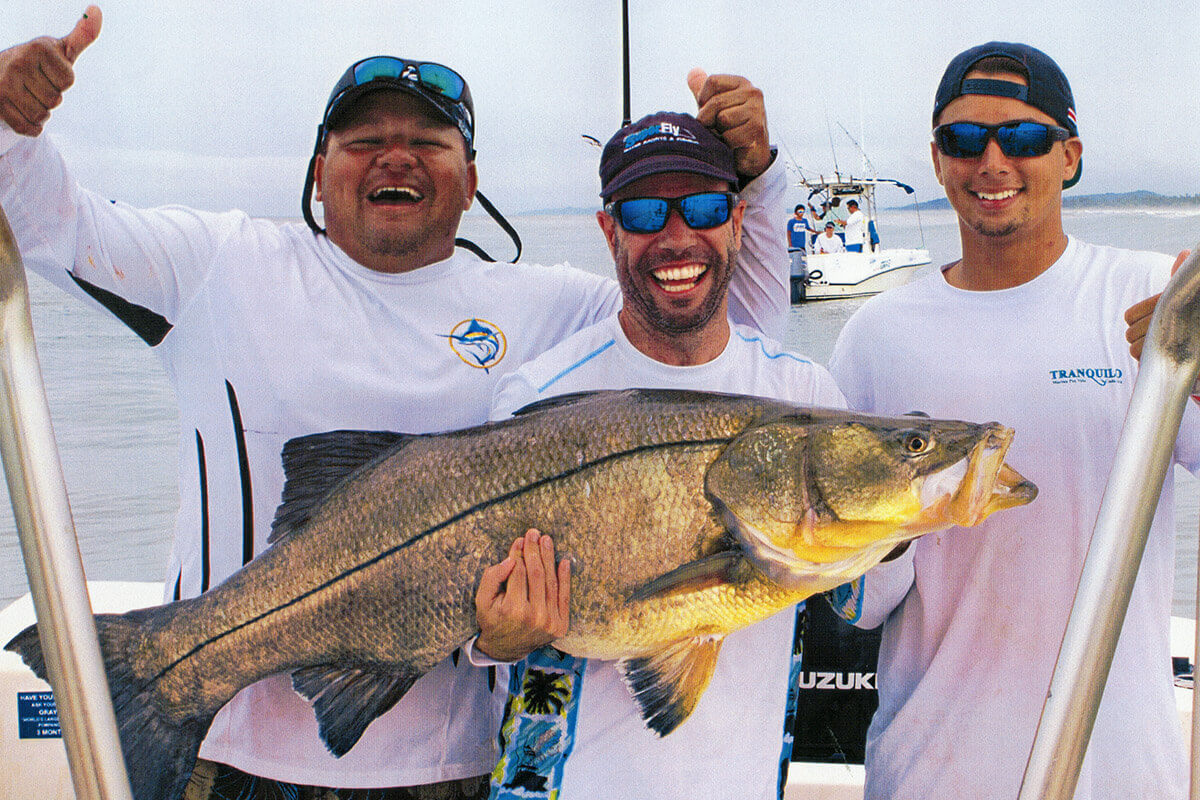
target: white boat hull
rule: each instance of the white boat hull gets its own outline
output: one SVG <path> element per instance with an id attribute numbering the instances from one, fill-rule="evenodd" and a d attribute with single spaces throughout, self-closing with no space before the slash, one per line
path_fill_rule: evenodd
<path id="1" fill-rule="evenodd" d="M 814 254 L 807 257 L 807 268 L 810 276 L 804 299 L 813 300 L 858 297 L 872 295 L 908 282 L 919 268 L 930 263 L 929 251 L 921 249 L 890 249 L 867 253 Z"/>
<path id="2" fill-rule="evenodd" d="M 42 800 L 75 800 L 62 741 L 58 738 L 18 738 L 17 693 L 49 692 L 49 686 L 37 678 L 15 654 L 0 650 L 0 772 L 0 798 L 38 797 Z M 863 793 L 864 768 L 859 765 L 794 762 L 790 765 L 785 800 L 859 800 Z M 94 612 L 120 612 L 162 602 L 162 584 L 149 583 L 89 581 L 88 586 Z M 0 645 L 35 620 L 29 594 L 0 610 Z M 1195 624 L 1188 619 L 1172 618 L 1172 654 L 1191 656 Z M 1176 688 L 1176 697 L 1185 736 L 1191 737 L 1191 689 Z"/>

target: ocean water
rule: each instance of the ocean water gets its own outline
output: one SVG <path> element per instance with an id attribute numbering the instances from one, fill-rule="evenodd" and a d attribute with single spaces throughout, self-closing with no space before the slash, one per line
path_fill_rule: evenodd
<path id="1" fill-rule="evenodd" d="M 49 403 L 86 573 L 92 579 L 162 580 L 178 501 L 175 488 L 177 420 L 173 394 L 152 351 L 113 318 L 83 306 L 35 276 L 30 278 L 34 323 Z M 1065 212 L 1066 230 L 1090 242 L 1175 253 L 1200 241 L 1200 208 L 1192 207 Z M 611 258 L 591 213 L 564 215 L 523 215 L 512 218 L 524 242 L 523 261 L 569 264 L 603 274 L 612 274 Z M 951 211 L 884 211 L 878 227 L 885 246 L 928 248 L 935 265 L 957 258 L 959 234 Z M 1176 470 L 1179 503 L 1174 613 L 1195 617 L 1199 482 L 1181 470 Z M 792 308 L 786 339 L 788 347 L 825 362 L 843 323 L 863 301 L 855 299 L 819 302 Z M 23 564 L 9 506 L 0 501 L 0 606 L 28 590 Z M 486 216 L 471 213 L 464 221 L 462 233 L 502 260 L 513 256 L 511 242 Z"/>

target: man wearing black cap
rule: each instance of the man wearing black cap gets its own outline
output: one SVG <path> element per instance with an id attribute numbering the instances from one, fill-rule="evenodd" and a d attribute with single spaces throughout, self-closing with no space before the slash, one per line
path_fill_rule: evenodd
<path id="1" fill-rule="evenodd" d="M 1172 264 L 1169 256 L 1088 245 L 1063 232 L 1062 191 L 1079 180 L 1082 148 L 1068 79 L 1049 56 L 1027 45 L 991 42 L 954 57 L 936 93 L 931 151 L 936 174 L 958 216 L 963 257 L 933 274 L 870 300 L 849 320 L 836 344 L 830 367 L 852 407 L 884 414 L 924 411 L 932 416 L 1001 421 L 1017 431 L 1006 459 L 1039 486 L 1037 501 L 968 529 L 926 537 L 864 577 L 860 626 L 884 625 L 878 674 L 879 706 L 866 737 L 867 798 L 1016 798 L 1133 387 L 1136 365 L 1122 341 L 1121 310 L 1164 286 Z M 1075 796 L 1078 800 L 1184 797 L 1188 780 L 1169 666 L 1168 634 L 1173 568 L 1172 484 L 1164 488 Z M 1189 407 L 1175 451 L 1176 463 L 1200 473 L 1200 413 Z"/>
<path id="2" fill-rule="evenodd" d="M 842 397 L 825 369 L 727 317 L 727 289 L 744 232 L 744 203 L 737 197 L 733 152 L 690 115 L 658 112 L 619 130 L 604 147 L 600 167 L 604 208 L 596 214 L 615 261 L 624 303 L 617 314 L 571 337 L 498 382 L 492 418 L 502 419 L 531 401 L 572 392 L 632 387 L 695 389 L 773 397 L 808 405 L 844 407 Z M 706 646 L 721 647 L 712 680 L 689 718 L 665 738 L 651 731 L 626 683 L 634 679 L 618 662 L 572 658 L 547 647 L 514 666 L 503 734 L 505 750 L 493 778 L 493 798 L 623 799 L 636 797 L 774 800 L 777 796 L 784 727 L 795 613 L 789 610 Z M 540 631 L 508 619 L 524 620 L 525 603 L 514 603 L 500 584 L 515 568 L 520 546 L 482 578 L 476 604 L 482 632 L 471 654 L 481 665 L 480 653 L 510 661 L 567 632 L 567 581 L 545 568 L 546 583 L 531 593 L 531 604 L 544 604 L 546 624 Z M 703 684 L 705 648 L 669 657 L 663 672 L 697 670 L 693 684 Z M 533 702 L 534 684 L 560 686 L 553 705 Z M 524 550 L 539 546 L 536 535 L 524 542 Z M 666 682 L 644 690 L 647 697 L 666 687 Z"/>
<path id="3" fill-rule="evenodd" d="M 168 597 L 193 597 L 222 580 L 265 548 L 284 481 L 279 455 L 285 442 L 298 435 L 341 428 L 426 432 L 465 427 L 486 421 L 493 386 L 501 376 L 575 331 L 615 313 L 621 300 L 617 283 L 578 270 L 491 264 L 454 247 L 459 219 L 476 194 L 475 130 L 471 97 L 464 80 L 444 65 L 385 56 L 358 61 L 338 80 L 321 120 L 304 194 L 305 225 L 279 225 L 238 212 L 216 214 L 178 207 L 137 210 L 79 188 L 41 127 L 73 78 L 73 60 L 99 35 L 99 9 L 92 8 L 65 39 L 46 37 L 0 52 L 0 194 L 27 266 L 74 294 L 95 300 L 131 326 L 160 355 L 178 394 L 181 436 L 180 507 L 168 581 Z M 282 675 L 247 688 L 219 713 L 204 743 L 193 797 L 327 796 L 318 787 L 338 787 L 337 797 L 401 798 L 470 796 L 487 787 L 480 777 L 495 765 L 496 701 L 486 671 L 449 658 L 414 684 L 396 705 L 373 721 L 351 751 L 337 759 L 324 746 L 311 707 Z M 704 120 L 719 127 L 736 153 L 747 226 L 761 232 L 743 252 L 730 285 L 733 318 L 778 335 L 787 314 L 787 261 L 774 233 L 786 182 L 769 151 L 761 94 L 742 78 L 689 75 Z M 325 232 L 316 222 L 310 201 L 323 203 Z"/>

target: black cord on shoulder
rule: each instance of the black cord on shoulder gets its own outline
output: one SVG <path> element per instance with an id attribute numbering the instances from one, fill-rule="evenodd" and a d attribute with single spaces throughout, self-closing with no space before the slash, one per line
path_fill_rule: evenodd
<path id="1" fill-rule="evenodd" d="M 515 263 L 519 260 L 522 249 L 522 245 L 519 235 L 515 229 L 483 194 L 477 191 L 475 196 L 488 214 L 492 217 L 511 238 L 516 248 L 516 253 L 509 263 Z M 460 237 L 455 239 L 455 244 L 469 250 L 482 259 L 489 262 L 495 262 L 496 259 L 487 254 L 484 250 L 474 243 L 466 239 Z"/>

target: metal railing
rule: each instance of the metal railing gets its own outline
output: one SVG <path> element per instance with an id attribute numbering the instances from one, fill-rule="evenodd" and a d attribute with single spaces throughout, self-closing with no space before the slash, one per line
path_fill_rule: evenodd
<path id="1" fill-rule="evenodd" d="M 56 442 L 53 434 L 33 332 L 25 272 L 6 216 L 0 212 L 0 450 L 38 621 L 39 636 L 59 714 L 59 719 L 76 797 L 80 800 L 129 800 L 131 795 L 94 623 Z"/>
<path id="2" fill-rule="evenodd" d="M 1145 340 L 1138 374 L 1073 605 L 1020 790 L 1018 800 L 1069 800 L 1073 796 L 1164 480 L 1169 469 L 1181 419 L 1200 368 L 1200 247 L 1196 248 L 1173 276 L 1159 302 Z M 1196 714 L 1193 710 L 1192 798 L 1197 798 Z"/>

